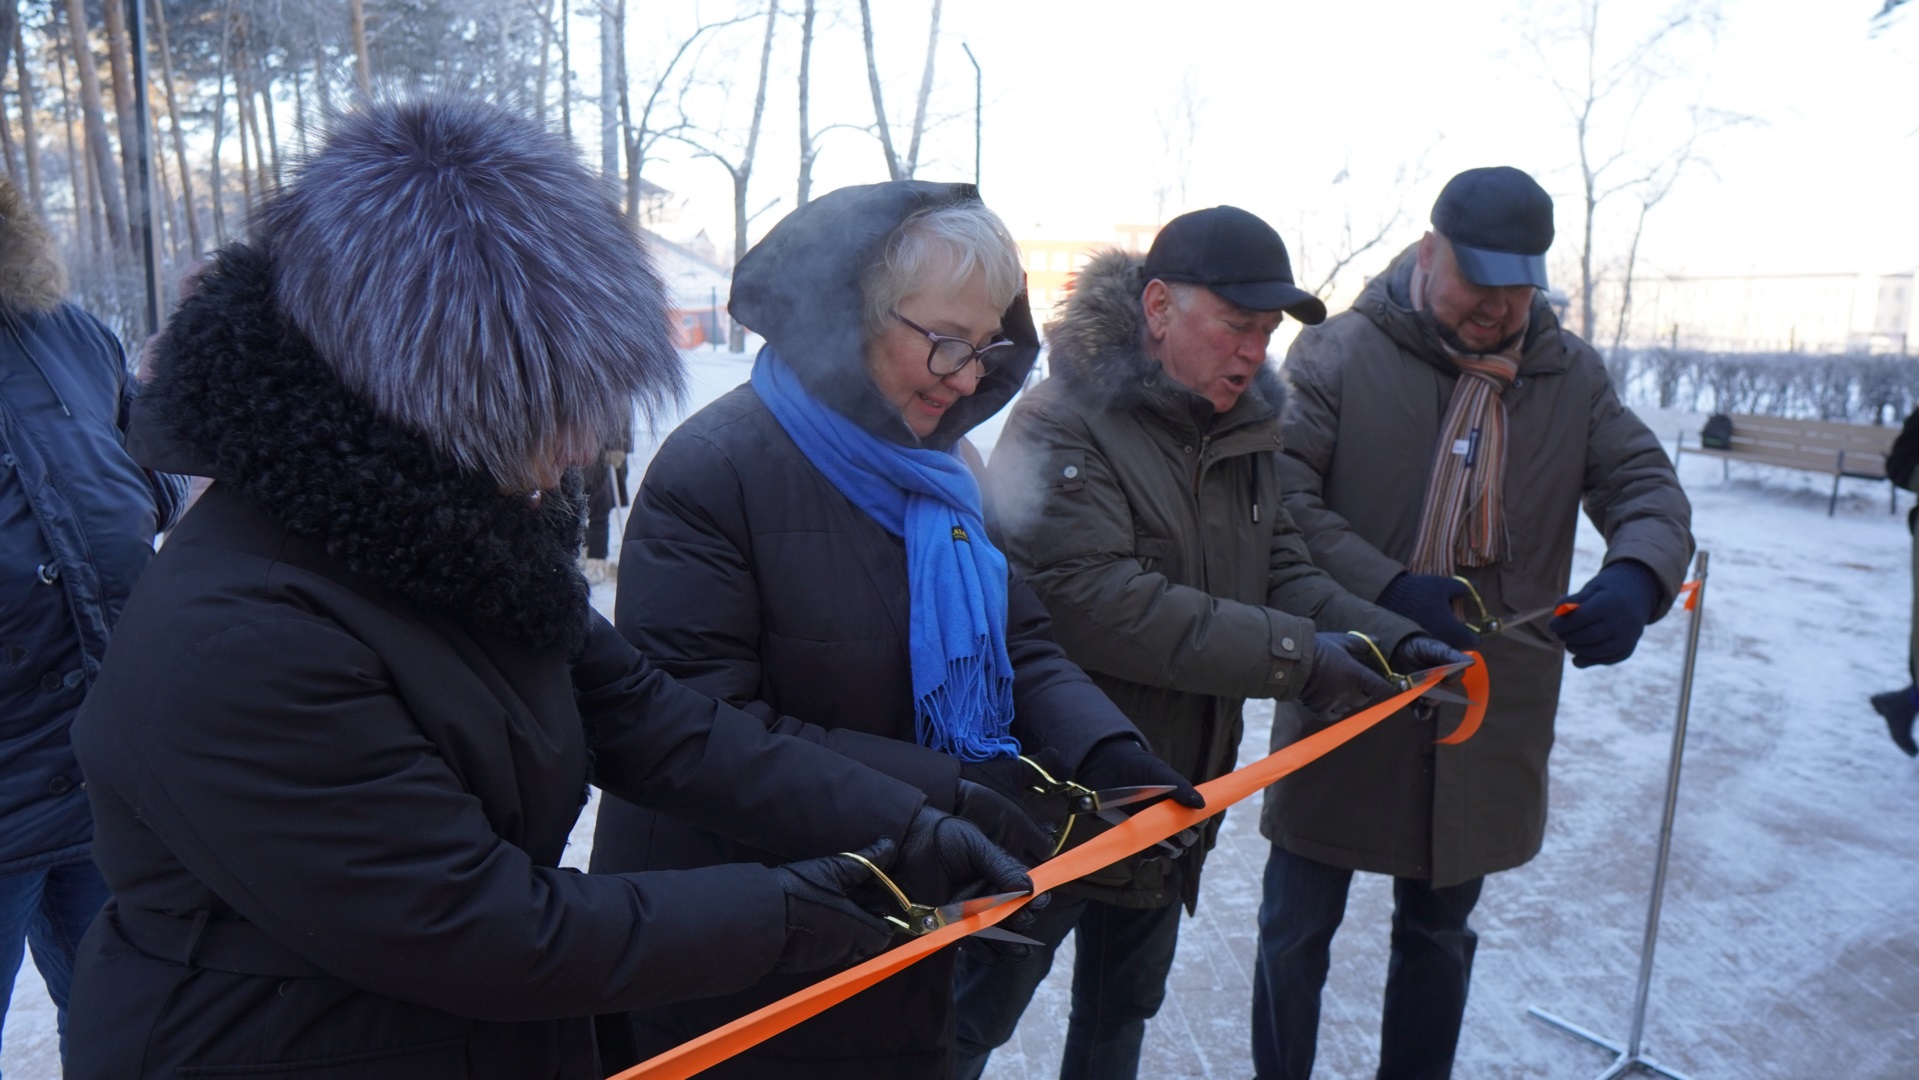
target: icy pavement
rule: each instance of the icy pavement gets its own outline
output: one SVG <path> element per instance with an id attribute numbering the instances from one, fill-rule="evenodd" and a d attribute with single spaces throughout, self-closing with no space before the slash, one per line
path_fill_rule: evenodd
<path id="1" fill-rule="evenodd" d="M 1651 1055 L 1698 1080 L 1913 1080 L 1919 1066 L 1919 765 L 1895 750 L 1865 697 L 1904 681 L 1910 548 L 1903 515 L 1887 515 L 1885 486 L 1848 481 L 1835 518 L 1825 517 L 1826 480 L 1789 471 L 1735 466 L 1728 482 L 1715 462 L 1688 456 L 1681 467 L 1712 569 L 1646 1040 Z M 1528 866 L 1490 878 L 1474 921 L 1481 938 L 1456 1075 L 1463 1080 L 1598 1077 L 1611 1055 L 1525 1016 L 1536 1005 L 1615 1040 L 1627 1037 L 1687 621 L 1678 614 L 1649 629 L 1633 659 L 1616 668 L 1568 670 L 1553 761 L 1553 807 L 1544 852 Z M 1250 1077 L 1247 1037 L 1254 922 L 1265 849 L 1251 804 L 1229 813 L 1195 919 L 1186 921 L 1168 1003 L 1149 1028 L 1141 1076 L 1157 1079 Z M 1391 896 L 1385 878 L 1357 878 L 1325 997 L 1317 1077 L 1344 1080 L 1372 1076 Z M 1056 1073 L 1071 957 L 1064 952 L 1016 1036 L 988 1068 L 989 1080 L 1051 1079 Z M 55 1080 L 52 1011 L 30 962 L 19 977 L 0 1067 L 9 1080 Z M 705 352 L 688 354 L 693 408 L 744 380 L 745 359 Z M 1269 709 L 1250 706 L 1242 762 L 1264 751 Z M 1583 521 L 1573 581 L 1584 581 L 1602 555 L 1598 538 Z M 566 861 L 581 866 L 590 844 L 590 813 Z M 1668 440 L 1681 421 L 1663 417 L 1655 425 Z M 594 600 L 610 613 L 612 588 L 598 588 Z"/>

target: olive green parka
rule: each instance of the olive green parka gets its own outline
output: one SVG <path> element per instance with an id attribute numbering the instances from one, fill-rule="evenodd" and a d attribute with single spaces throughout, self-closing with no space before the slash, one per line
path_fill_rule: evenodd
<path id="1" fill-rule="evenodd" d="M 1304 540 L 1283 507 L 1278 474 L 1280 382 L 1269 366 L 1229 412 L 1216 415 L 1207 399 L 1171 381 L 1145 352 L 1140 259 L 1108 252 L 1083 267 L 1062 319 L 1048 328 L 1052 376 L 1016 401 L 989 468 L 1007 555 L 1046 603 L 1060 644 L 1148 737 L 1154 750 L 1194 783 L 1208 781 L 1235 767 L 1244 698 L 1294 698 L 1312 669 L 1315 630 L 1364 630 L 1389 651 L 1418 627 L 1353 596 L 1312 564 Z M 1215 817 L 1201 843 L 1177 861 L 1144 855 L 1124 861 L 1069 888 L 1094 899 L 1134 908 L 1196 903 L 1200 867 L 1219 827 Z"/>

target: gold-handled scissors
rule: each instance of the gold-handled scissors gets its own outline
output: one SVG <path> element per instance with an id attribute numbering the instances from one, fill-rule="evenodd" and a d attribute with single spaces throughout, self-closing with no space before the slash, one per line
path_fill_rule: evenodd
<path id="1" fill-rule="evenodd" d="M 1441 680 L 1472 665 L 1470 661 L 1443 665 L 1403 674 L 1394 671 L 1385 655 L 1371 636 L 1360 631 L 1348 631 L 1349 635 L 1364 641 L 1386 679 L 1397 691 L 1404 692 L 1437 673 Z M 1469 705 L 1473 704 L 1469 698 L 1435 684 L 1420 695 L 1423 699 Z"/>
<path id="2" fill-rule="evenodd" d="M 1482 637 L 1506 634 L 1514 628 L 1535 622 L 1543 618 L 1564 614 L 1578 607 L 1573 604 L 1553 604 L 1506 616 L 1493 616 L 1474 586 L 1465 577 L 1455 575 L 1453 579 L 1464 585 L 1478 615 L 1461 617 L 1460 621 L 1473 633 Z M 1510 635 L 1509 640 L 1544 650 L 1555 651 L 1553 645 L 1528 635 Z"/>
<path id="3" fill-rule="evenodd" d="M 1080 816 L 1092 814 L 1112 825 L 1124 824 L 1128 817 L 1116 808 L 1167 795 L 1178 789 L 1172 785 L 1140 785 L 1099 790 L 1092 789 L 1073 781 L 1056 778 L 1034 760 L 1023 755 L 1018 758 L 1039 774 L 1041 781 L 1032 785 L 1032 790 L 1041 796 L 1066 798 L 1069 818 L 1059 832 L 1053 854 L 1057 855 L 1064 849 L 1073 824 Z M 1160 840 L 1157 845 L 1175 856 L 1198 838 L 1189 828 L 1171 839 L 1179 841 L 1179 846 Z"/>
<path id="4" fill-rule="evenodd" d="M 1028 894 L 1024 892 L 999 893 L 937 906 L 915 903 L 873 862 L 858 853 L 842 852 L 843 856 L 854 860 L 869 870 L 877 882 L 890 892 L 902 910 L 902 916 L 885 915 L 881 917 L 905 934 L 916 937 L 931 933 L 952 923 Z M 1035 946 L 1043 944 L 1035 940 L 992 925 L 973 932 L 975 936 Z"/>

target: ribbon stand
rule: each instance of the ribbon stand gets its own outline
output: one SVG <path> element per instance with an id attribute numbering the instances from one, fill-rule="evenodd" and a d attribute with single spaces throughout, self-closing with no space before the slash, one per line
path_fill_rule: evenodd
<path id="1" fill-rule="evenodd" d="M 1596 1080 L 1615 1080 L 1639 1069 L 1675 1080 L 1689 1080 L 1683 1074 L 1661 1065 L 1646 1055 L 1642 1039 L 1668 863 L 1701 624 L 1709 555 L 1703 550 L 1698 553 L 1695 566 L 1695 586 L 1686 605 L 1690 616 L 1677 716 L 1673 738 L 1653 882 L 1643 942 L 1629 1039 L 1624 1046 L 1534 1006 L 1528 1009 L 1528 1014 L 1571 1034 L 1615 1053 L 1615 1060 Z"/>

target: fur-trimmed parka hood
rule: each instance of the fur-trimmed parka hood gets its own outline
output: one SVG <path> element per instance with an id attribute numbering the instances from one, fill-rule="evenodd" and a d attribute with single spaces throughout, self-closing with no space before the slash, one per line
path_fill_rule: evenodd
<path id="1" fill-rule="evenodd" d="M 1163 367 L 1145 351 L 1146 325 L 1142 296 L 1146 283 L 1143 256 L 1114 249 L 1094 255 L 1075 276 L 1061 317 L 1046 327 L 1050 372 L 1079 394 L 1113 407 L 1133 407 L 1156 395 L 1204 400 L 1167 379 Z M 1252 390 L 1275 412 L 1282 411 L 1286 392 L 1276 365 L 1269 360 L 1256 374 Z"/>
<path id="2" fill-rule="evenodd" d="M 958 401 L 925 440 L 914 437 L 895 408 L 883 399 L 863 365 L 863 281 L 896 228 L 916 211 L 980 199 L 972 184 L 896 181 L 837 189 L 786 215 L 738 262 L 733 276 L 729 313 L 761 336 L 795 371 L 808 392 L 871 432 L 899 443 L 944 449 L 1007 404 L 1022 386 L 1037 356 L 1039 340 L 1024 287 L 1002 317 L 1002 333 L 1014 343 L 1014 355 L 983 378 L 974 393 Z"/>
<path id="3" fill-rule="evenodd" d="M 64 266 L 57 252 L 51 233 L 29 206 L 17 186 L 0 176 L 0 308 L 17 313 L 37 313 L 49 311 L 58 306 L 66 294 L 68 284 Z"/>

